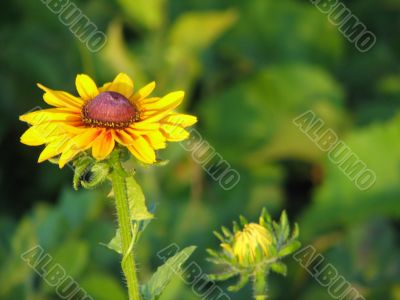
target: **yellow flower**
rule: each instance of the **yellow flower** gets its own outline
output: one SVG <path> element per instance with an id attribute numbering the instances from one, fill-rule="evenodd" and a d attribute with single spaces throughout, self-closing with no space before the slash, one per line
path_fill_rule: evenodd
<path id="1" fill-rule="evenodd" d="M 225 244 L 222 245 L 222 247 L 229 251 L 237 260 L 240 264 L 245 266 L 249 265 L 253 265 L 271 255 L 270 251 L 270 247 L 272 243 L 273 237 L 271 233 L 264 227 L 255 223 L 251 223 L 244 226 L 243 230 L 237 232 L 234 236 L 233 245 L 229 246 Z"/>
<path id="2" fill-rule="evenodd" d="M 166 148 L 166 141 L 177 142 L 185 139 L 190 135 L 184 128 L 194 124 L 198 121 L 195 116 L 177 113 L 174 111 L 181 103 L 184 97 L 184 92 L 180 91 L 170 93 L 163 97 L 149 97 L 155 87 L 154 81 L 135 92 L 132 78 L 121 72 L 114 80 L 98 88 L 96 84 L 89 76 L 82 74 L 76 77 L 76 86 L 79 98 L 66 92 L 52 90 L 40 84 L 37 85 L 45 92 L 43 97 L 45 102 L 54 107 L 28 113 L 20 116 L 20 120 L 32 125 L 21 137 L 21 143 L 32 146 L 46 145 L 39 158 L 39 163 L 60 155 L 59 164 L 60 168 L 70 161 L 79 153 L 90 149 L 93 157 L 98 160 L 102 160 L 108 157 L 117 143 L 125 147 L 139 160 L 148 164 L 156 162 L 155 150 Z"/>

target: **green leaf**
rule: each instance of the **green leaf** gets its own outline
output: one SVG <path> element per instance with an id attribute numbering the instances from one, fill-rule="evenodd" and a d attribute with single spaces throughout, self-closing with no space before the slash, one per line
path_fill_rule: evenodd
<path id="1" fill-rule="evenodd" d="M 167 260 L 162 266 L 158 268 L 151 278 L 142 288 L 142 293 L 145 300 L 155 300 L 159 297 L 175 275 L 179 275 L 183 273 L 181 267 L 185 261 L 189 258 L 196 248 L 195 246 L 191 246 L 184 249 L 176 254 L 172 257 Z"/>
<path id="2" fill-rule="evenodd" d="M 125 180 L 126 182 L 129 205 L 131 216 L 131 221 L 140 221 L 152 219 L 155 217 L 150 213 L 147 208 L 144 195 L 142 190 L 140 186 L 133 177 L 127 177 Z"/>
<path id="3" fill-rule="evenodd" d="M 112 239 L 108 244 L 101 244 L 103 245 L 112 250 L 113 250 L 118 253 L 122 255 L 122 248 L 121 246 L 122 244 L 120 232 L 119 228 L 116 232 L 115 236 Z"/>

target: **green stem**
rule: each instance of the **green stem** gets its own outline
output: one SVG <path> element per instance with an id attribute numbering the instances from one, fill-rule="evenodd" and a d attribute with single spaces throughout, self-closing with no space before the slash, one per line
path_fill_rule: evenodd
<path id="1" fill-rule="evenodd" d="M 268 271 L 264 268 L 260 268 L 254 272 L 254 280 L 253 284 L 254 298 L 256 300 L 266 300 L 267 298 L 267 280 L 266 280 Z"/>
<path id="2" fill-rule="evenodd" d="M 114 150 L 110 157 L 110 161 L 112 168 L 111 177 L 115 199 L 117 213 L 122 246 L 123 258 L 121 264 L 127 283 L 129 298 L 131 300 L 140 300 L 139 287 L 137 278 L 136 269 L 132 247 L 133 237 L 132 228 L 132 224 L 130 216 L 129 205 L 127 195 L 126 184 L 125 179 L 126 175 L 121 165 L 120 158 L 120 154 L 118 150 Z"/>

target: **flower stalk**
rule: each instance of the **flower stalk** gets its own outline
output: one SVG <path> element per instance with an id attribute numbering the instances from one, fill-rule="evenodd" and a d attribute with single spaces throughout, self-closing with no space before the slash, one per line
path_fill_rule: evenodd
<path id="1" fill-rule="evenodd" d="M 140 300 L 139 287 L 137 276 L 137 272 L 134 258 L 133 249 L 134 239 L 131 220 L 125 180 L 126 175 L 120 161 L 120 151 L 114 150 L 110 157 L 110 163 L 112 168 L 111 179 L 114 192 L 117 215 L 120 233 L 121 235 L 121 249 L 123 254 L 123 258 L 121 263 L 122 269 L 126 279 L 128 290 L 129 300 Z"/>
<path id="2" fill-rule="evenodd" d="M 253 287 L 254 299 L 257 300 L 266 300 L 267 298 L 267 279 L 266 281 L 267 275 L 267 271 L 262 267 L 257 270 L 255 270 L 254 275 Z"/>

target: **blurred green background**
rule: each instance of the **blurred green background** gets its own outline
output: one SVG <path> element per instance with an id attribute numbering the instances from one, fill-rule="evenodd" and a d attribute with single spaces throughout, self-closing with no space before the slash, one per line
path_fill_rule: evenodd
<path id="1" fill-rule="evenodd" d="M 185 0 L 111 0 L 73 1 L 108 37 L 107 47 L 93 54 L 39 0 L 17 0 L 0 2 L 0 102 L 0 299 L 58 299 L 53 289 L 45 284 L 20 258 L 20 254 L 37 244 L 45 248 L 94 299 L 126 299 L 118 255 L 101 245 L 111 239 L 115 230 L 113 200 L 105 197 L 111 187 L 107 186 L 95 191 L 73 191 L 71 184 L 72 172 L 68 167 L 61 170 L 47 162 L 39 165 L 35 162 L 41 150 L 19 144 L 19 137 L 27 127 L 17 117 L 37 106 L 46 107 L 36 83 L 75 93 L 74 82 L 77 73 L 88 73 L 100 83 L 111 80 L 121 70 L 135 78 L 137 87 L 156 79 L 158 95 L 177 89 L 188 91 L 184 110 L 199 117 L 197 128 L 203 136 L 241 175 L 241 182 L 232 190 L 226 191 L 213 181 L 178 143 L 159 153 L 161 158 L 171 160 L 166 167 L 139 168 L 137 180 L 142 184 L 149 204 L 156 207 L 156 219 L 149 225 L 137 250 L 141 279 L 145 281 L 161 262 L 154 253 L 174 242 L 183 247 L 193 244 L 199 246 L 191 260 L 197 261 L 205 272 L 218 272 L 205 260 L 207 247 L 219 247 L 211 232 L 223 225 L 229 226 L 240 213 L 255 221 L 264 205 L 276 217 L 286 208 L 290 219 L 300 224 L 302 245 L 314 245 L 330 263 L 368 299 L 400 299 L 400 265 L 399 250 L 400 184 L 400 0 L 368 0 L 346 1 L 346 5 L 377 37 L 377 44 L 368 53 L 359 53 L 310 1 L 290 0 Z M 293 118 L 309 109 L 315 111 L 377 175 L 377 182 L 370 190 L 362 192 L 291 122 Z M 271 299 L 331 300 L 327 291 L 292 259 L 288 257 L 289 273 L 287 278 L 272 275 L 270 283 Z M 199 299 L 181 279 L 176 279 L 161 299 Z M 231 299 L 250 299 L 251 291 L 246 289 L 238 294 L 230 294 Z"/>

